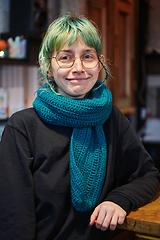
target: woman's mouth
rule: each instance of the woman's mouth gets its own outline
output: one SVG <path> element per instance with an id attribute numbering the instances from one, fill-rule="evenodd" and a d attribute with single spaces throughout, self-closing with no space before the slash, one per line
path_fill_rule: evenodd
<path id="1" fill-rule="evenodd" d="M 71 81 L 84 81 L 90 79 L 88 78 L 66 78 L 66 80 Z"/>

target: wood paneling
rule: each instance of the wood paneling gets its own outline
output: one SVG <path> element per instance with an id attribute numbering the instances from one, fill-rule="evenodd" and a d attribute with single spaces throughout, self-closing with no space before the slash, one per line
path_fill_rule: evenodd
<path id="1" fill-rule="evenodd" d="M 113 96 L 113 103 L 123 111 L 126 115 L 132 113 L 135 109 L 135 70 L 134 61 L 135 63 L 135 6 L 136 0 L 88 0 L 88 11 L 89 15 L 96 23 L 101 32 L 102 36 L 102 43 L 103 47 L 102 52 L 105 55 L 106 59 L 109 59 L 111 64 L 109 65 L 113 74 L 113 78 L 107 82 Z"/>

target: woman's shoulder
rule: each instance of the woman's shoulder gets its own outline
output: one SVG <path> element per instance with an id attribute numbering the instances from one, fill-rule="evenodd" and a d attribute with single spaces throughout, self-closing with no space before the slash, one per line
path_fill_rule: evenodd
<path id="1" fill-rule="evenodd" d="M 19 126 L 19 128 L 22 124 L 24 125 L 29 124 L 33 124 L 38 121 L 40 121 L 40 119 L 37 114 L 33 107 L 25 109 L 15 112 L 13 115 L 11 115 L 7 123 L 7 125 L 17 127 L 15 126 Z"/>
<path id="2" fill-rule="evenodd" d="M 122 113 L 120 109 L 114 105 L 112 107 L 111 117 L 116 119 L 118 121 L 124 121 L 129 122 L 126 116 Z"/>
<path id="3" fill-rule="evenodd" d="M 33 107 L 29 107 L 31 108 L 28 108 L 18 111 L 14 113 L 10 116 L 10 119 L 14 119 L 17 118 L 15 119 L 23 118 L 23 119 L 27 118 L 28 119 L 30 117 L 37 117 L 37 114 Z"/>
<path id="4" fill-rule="evenodd" d="M 131 126 L 131 125 L 127 117 L 121 112 L 119 108 L 113 105 L 112 108 L 111 114 L 108 120 L 108 125 L 109 123 L 110 127 L 112 126 L 115 131 L 123 132 L 124 131 L 129 127 Z"/>
<path id="5" fill-rule="evenodd" d="M 124 115 L 119 108 L 114 105 L 112 105 L 112 114 L 115 114 L 120 116 L 120 115 L 124 116 Z"/>

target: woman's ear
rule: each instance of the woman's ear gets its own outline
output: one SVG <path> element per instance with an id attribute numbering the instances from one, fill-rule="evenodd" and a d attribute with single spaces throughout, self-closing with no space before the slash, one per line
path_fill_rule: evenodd
<path id="1" fill-rule="evenodd" d="M 42 67 L 42 58 L 40 58 L 39 61 L 39 66 Z"/>
<path id="2" fill-rule="evenodd" d="M 48 77 L 53 77 L 53 72 L 52 74 L 51 66 L 48 72 Z"/>
<path id="3" fill-rule="evenodd" d="M 100 55 L 99 57 L 101 62 L 104 64 L 105 64 L 105 59 L 104 55 Z M 99 63 L 99 73 L 103 67 L 101 63 Z"/>

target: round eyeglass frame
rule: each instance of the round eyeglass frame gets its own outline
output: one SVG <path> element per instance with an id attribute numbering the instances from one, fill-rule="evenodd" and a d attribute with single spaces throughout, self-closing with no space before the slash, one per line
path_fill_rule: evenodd
<path id="1" fill-rule="evenodd" d="M 67 66 L 69 67 L 64 67 L 60 66 L 58 61 L 57 58 L 58 54 L 62 52 L 61 51 L 57 53 L 56 56 L 51 57 L 51 58 L 55 58 L 57 63 L 60 68 L 66 69 L 70 68 L 74 65 L 75 61 L 75 60 L 79 58 L 83 67 L 87 69 L 91 69 L 95 68 L 98 64 L 100 62 L 101 64 L 100 57 L 96 52 L 91 52 L 89 53 L 93 53 L 97 55 L 97 60 L 98 60 L 95 66 L 93 67 L 86 67 L 84 64 L 82 59 L 80 58 L 85 54 L 83 54 L 79 57 L 75 57 L 74 54 L 70 53 L 71 54 L 74 56 L 73 60 L 71 64 L 72 65 Z"/>

